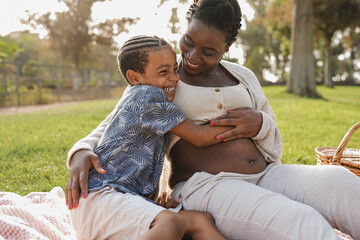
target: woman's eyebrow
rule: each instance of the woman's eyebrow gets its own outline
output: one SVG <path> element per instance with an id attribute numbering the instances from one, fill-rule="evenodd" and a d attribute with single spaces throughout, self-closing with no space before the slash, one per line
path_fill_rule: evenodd
<path id="1" fill-rule="evenodd" d="M 217 49 L 210 47 L 205 47 L 207 46 L 203 47 L 204 48 L 209 49 L 207 50 L 217 51 Z M 194 42 L 192 38 L 187 34 L 184 35 L 192 41 L 190 42 Z"/>

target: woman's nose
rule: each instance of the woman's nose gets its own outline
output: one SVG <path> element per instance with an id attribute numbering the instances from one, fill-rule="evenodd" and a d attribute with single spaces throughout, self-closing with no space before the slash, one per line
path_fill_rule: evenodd
<path id="1" fill-rule="evenodd" d="M 198 53 L 197 49 L 195 48 L 194 48 L 189 51 L 187 56 L 189 60 L 193 63 L 196 63 L 198 59 L 199 54 Z"/>

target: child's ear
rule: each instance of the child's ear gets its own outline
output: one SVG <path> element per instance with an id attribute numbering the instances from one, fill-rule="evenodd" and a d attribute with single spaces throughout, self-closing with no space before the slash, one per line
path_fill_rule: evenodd
<path id="1" fill-rule="evenodd" d="M 126 76 L 129 81 L 132 85 L 137 85 L 141 84 L 140 80 L 140 76 L 139 76 L 140 74 L 132 70 L 128 70 L 126 73 Z"/>

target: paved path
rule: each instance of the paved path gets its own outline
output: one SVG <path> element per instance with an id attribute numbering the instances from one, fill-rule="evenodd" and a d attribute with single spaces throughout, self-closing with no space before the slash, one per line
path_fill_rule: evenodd
<path id="1" fill-rule="evenodd" d="M 24 106 L 18 107 L 14 107 L 0 108 L 0 116 L 5 116 L 17 114 L 27 113 L 31 113 L 35 111 L 37 111 L 49 109 L 54 108 L 81 103 L 81 101 L 75 101 L 73 102 L 65 102 L 48 104 L 40 105 Z"/>

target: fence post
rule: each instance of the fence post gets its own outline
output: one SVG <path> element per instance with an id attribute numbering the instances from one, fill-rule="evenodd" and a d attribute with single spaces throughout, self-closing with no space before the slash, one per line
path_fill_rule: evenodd
<path id="1" fill-rule="evenodd" d="M 77 72 L 78 69 L 74 68 L 72 68 L 72 87 L 73 91 L 77 91 L 79 87 L 78 85 L 78 81 Z"/>
<path id="2" fill-rule="evenodd" d="M 39 64 L 38 69 L 38 84 L 39 100 L 39 104 L 42 104 L 42 84 L 41 69 Z"/>
<path id="3" fill-rule="evenodd" d="M 100 87 L 98 85 L 98 70 L 95 70 L 95 76 L 94 74 L 95 82 L 95 88 L 96 88 Z"/>
<path id="4" fill-rule="evenodd" d="M 56 82 L 57 94 L 57 98 L 58 102 L 61 102 L 60 95 L 60 83 L 59 72 L 59 68 L 57 65 L 56 70 Z"/>
<path id="5" fill-rule="evenodd" d="M 7 92 L 7 87 L 6 72 L 6 64 L 5 67 L 3 69 L 3 79 L 2 77 L 3 81 L 3 86 L 6 92 Z"/>
<path id="6" fill-rule="evenodd" d="M 89 73 L 90 70 L 88 68 L 84 68 L 83 77 L 83 86 L 86 91 L 88 89 Z"/>
<path id="7" fill-rule="evenodd" d="M 16 88 L 17 102 L 17 106 L 20 106 L 21 105 L 20 96 L 20 67 L 21 65 L 17 63 L 15 64 L 16 72 Z"/>
<path id="8" fill-rule="evenodd" d="M 105 88 L 110 88 L 110 75 L 108 71 L 105 71 L 104 74 L 104 84 Z"/>
<path id="9" fill-rule="evenodd" d="M 4 68 L 2 68 L 0 69 L 2 73 L 2 83 L 3 81 L 2 85 L 4 86 L 2 86 L 3 90 L 1 90 L 1 88 L 0 87 L 1 92 L 0 90 L 0 106 L 4 105 L 5 107 L 8 96 L 7 86 L 6 77 L 6 66 L 4 63 Z"/>

